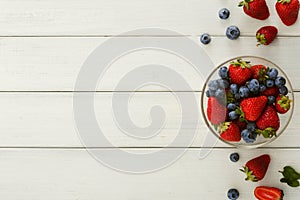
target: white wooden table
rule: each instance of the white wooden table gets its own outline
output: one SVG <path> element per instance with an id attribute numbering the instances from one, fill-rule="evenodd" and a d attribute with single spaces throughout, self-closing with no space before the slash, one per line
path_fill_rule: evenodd
<path id="1" fill-rule="evenodd" d="M 252 55 L 264 57 L 280 65 L 289 76 L 296 92 L 295 104 L 299 103 L 300 80 L 299 76 L 300 22 L 289 28 L 283 26 L 274 10 L 274 1 L 268 0 L 272 16 L 267 21 L 257 21 L 244 15 L 236 5 L 239 1 L 229 1 L 173 0 L 127 0 L 0 0 L 0 122 L 0 198 L 7 200 L 51 200 L 55 199 L 68 200 L 91 200 L 95 199 L 118 200 L 148 200 L 152 199 L 169 200 L 226 199 L 226 191 L 233 186 L 241 192 L 241 200 L 255 199 L 252 194 L 254 188 L 258 185 L 276 186 L 284 189 L 287 199 L 299 199 L 300 191 L 279 183 L 280 176 L 277 171 L 289 164 L 300 170 L 300 136 L 299 131 L 300 110 L 295 105 L 295 114 L 288 129 L 279 139 L 263 148 L 249 151 L 233 149 L 219 142 L 209 156 L 200 161 L 199 153 L 202 149 L 207 130 L 203 121 L 199 124 L 194 142 L 185 155 L 172 165 L 156 172 L 140 175 L 133 175 L 114 171 L 102 165 L 90 156 L 79 139 L 73 119 L 73 93 L 75 81 L 82 64 L 94 49 L 112 36 L 138 28 L 155 27 L 174 30 L 190 38 L 200 45 L 199 36 L 206 31 L 213 36 L 212 43 L 204 48 L 207 53 L 216 65 L 232 57 L 243 55 Z M 133 66 L 154 62 L 166 65 L 178 71 L 190 81 L 192 90 L 184 92 L 194 93 L 200 99 L 203 82 L 181 59 L 165 54 L 150 51 L 145 53 L 136 52 L 114 64 L 114 69 L 97 90 L 96 101 L 96 114 L 103 123 L 109 139 L 115 146 L 139 153 L 154 151 L 169 144 L 176 135 L 177 125 L 180 119 L 177 102 L 171 97 L 171 93 L 160 88 L 147 87 L 134 95 L 130 110 L 133 121 L 142 126 L 150 124 L 149 109 L 157 102 L 168 106 L 168 122 L 160 134 L 148 140 L 138 140 L 128 137 L 119 130 L 109 115 L 111 98 L 115 85 L 120 77 Z M 238 170 L 249 158 L 264 153 L 269 153 L 272 157 L 272 162 L 266 178 L 258 184 L 246 183 Z M 279 36 L 271 46 L 256 48 L 254 35 L 257 29 L 266 24 L 278 26 Z M 243 35 L 236 41 L 231 41 L 224 37 L 225 30 L 228 25 L 238 25 Z M 223 21 L 218 19 L 217 12 L 222 6 L 231 9 L 231 16 L 229 20 Z M 229 154 L 238 150 L 242 160 L 235 165 L 228 160 Z M 154 37 L 151 35 L 137 35 L 129 37 Z M 105 146 L 96 146 L 100 150 L 107 150 Z M 170 35 L 156 37 L 175 37 Z"/>

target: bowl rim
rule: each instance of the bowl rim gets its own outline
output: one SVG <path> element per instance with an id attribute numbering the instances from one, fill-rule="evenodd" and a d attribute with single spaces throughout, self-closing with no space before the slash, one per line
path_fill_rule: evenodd
<path id="1" fill-rule="evenodd" d="M 216 66 L 210 73 L 203 84 L 201 96 L 201 111 L 206 125 L 213 134 L 219 140 L 226 144 L 227 144 L 233 147 L 240 148 L 249 148 L 247 149 L 257 148 L 268 144 L 272 142 L 282 135 L 290 123 L 294 113 L 295 100 L 293 87 L 287 75 L 283 69 L 273 62 L 265 58 L 257 56 L 243 55 L 242 56 L 238 56 L 228 59 L 220 64 L 216 65 Z M 243 59 L 245 58 L 249 58 L 260 59 L 271 64 L 280 70 L 282 74 L 286 79 L 287 82 L 290 87 L 290 91 L 289 91 L 293 101 L 293 103 L 290 110 L 289 109 L 290 115 L 290 116 L 284 126 L 283 126 L 281 131 L 279 135 L 263 142 L 256 144 L 250 143 L 252 144 L 240 144 L 231 142 L 224 140 L 218 136 L 215 132 L 216 132 L 211 126 L 206 116 L 206 112 L 204 109 L 205 87 L 206 88 L 208 82 L 207 81 L 211 79 L 215 72 L 222 66 L 230 62 L 231 61 L 239 59 Z"/>

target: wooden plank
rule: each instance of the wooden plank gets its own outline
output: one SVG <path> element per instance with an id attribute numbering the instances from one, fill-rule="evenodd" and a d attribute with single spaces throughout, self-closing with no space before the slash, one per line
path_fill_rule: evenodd
<path id="1" fill-rule="evenodd" d="M 82 147 L 76 128 L 73 116 L 73 93 L 0 93 L 0 108 L 2 115 L 0 115 L 0 147 Z M 133 95 L 128 104 L 128 112 L 133 124 L 138 127 L 131 127 L 127 124 L 122 126 L 123 130 L 119 128 L 113 117 L 112 104 L 112 97 L 113 93 L 97 93 L 95 99 L 95 111 L 98 122 L 105 136 L 114 146 L 121 147 L 164 147 L 171 144 L 178 134 L 182 118 L 181 106 L 172 93 L 164 92 L 142 92 Z M 300 126 L 298 122 L 300 117 L 300 108 L 296 107 L 293 119 L 285 133 L 267 147 L 299 147 L 299 143 L 300 137 L 299 132 Z M 142 137 L 140 127 L 148 127 L 153 120 L 150 114 L 151 108 L 156 105 L 162 106 L 166 115 L 165 122 L 162 130 L 160 130 L 161 125 L 157 124 L 149 130 L 158 131 L 156 136 L 148 139 L 144 139 L 131 137 L 124 133 L 124 128 L 131 133 L 137 133 L 136 137 Z M 192 147 L 213 146 L 214 144 L 204 142 L 207 136 L 211 134 L 206 127 L 202 118 L 200 117 L 200 121 L 195 131 L 195 137 Z M 200 92 L 193 93 L 200 103 Z M 179 138 L 183 140 L 190 136 L 182 134 Z M 296 105 L 298 102 L 300 93 L 296 93 Z M 220 142 L 215 145 L 221 147 L 227 146 Z M 189 110 L 187 116 L 193 117 Z M 196 124 L 190 124 L 189 127 L 192 128 Z M 127 95 L 125 92 L 120 95 Z"/>
<path id="2" fill-rule="evenodd" d="M 152 173 L 140 175 L 134 175 L 117 172 L 106 167 L 97 162 L 84 150 L 58 150 L 10 149 L 1 149 L 0 166 L 1 173 L 0 192 L 1 197 L 7 200 L 21 199 L 26 200 L 40 199 L 41 194 L 45 200 L 59 199 L 70 200 L 78 199 L 85 200 L 103 199 L 112 200 L 122 199 L 127 200 L 137 199 L 141 200 L 160 199 L 168 200 L 179 199 L 188 199 L 192 200 L 201 199 L 205 200 L 216 199 L 226 199 L 226 193 L 229 188 L 236 188 L 241 192 L 239 200 L 254 200 L 253 191 L 256 186 L 263 185 L 278 187 L 284 190 L 286 199 L 296 199 L 300 196 L 300 191 L 279 182 L 281 175 L 277 172 L 287 165 L 291 165 L 299 170 L 300 166 L 300 162 L 298 158 L 300 151 L 299 149 L 290 150 L 284 149 L 261 150 L 243 151 L 239 150 L 242 159 L 236 164 L 230 162 L 228 156 L 234 150 L 226 149 L 213 150 L 211 154 L 203 160 L 199 160 L 199 149 L 190 150 L 180 159 L 168 168 Z M 249 183 L 244 180 L 244 175 L 238 170 L 247 160 L 264 153 L 270 154 L 272 160 L 268 171 L 264 180 L 258 183 Z M 135 153 L 150 153 L 153 149 L 140 149 L 132 151 Z M 102 151 L 111 151 L 103 149 Z"/>
<path id="3" fill-rule="evenodd" d="M 230 25 L 238 25 L 242 31 L 242 35 L 253 35 L 258 28 L 263 25 L 270 24 L 278 26 L 281 35 L 299 35 L 299 22 L 295 25 L 291 27 L 287 27 L 282 24 L 275 11 L 274 1 L 267 0 L 271 13 L 271 17 L 266 21 L 259 21 L 244 15 L 242 9 L 237 7 L 238 1 L 231 2 L 221 1 L 207 1 L 204 7 L 203 2 L 194 0 L 190 0 L 183 2 L 180 0 L 167 0 L 163 1 L 157 0 L 149 1 L 131 0 L 127 1 L 113 0 L 109 1 L 101 0 L 91 0 L 87 2 L 84 0 L 67 1 L 51 0 L 37 1 L 39 0 L 17 0 L 11 1 L 5 0 L 1 0 L 0 3 L 1 10 L 0 15 L 0 36 L 17 36 L 21 35 L 30 36 L 44 36 L 63 35 L 67 36 L 76 35 L 115 35 L 127 31 L 139 28 L 152 27 L 156 27 L 168 29 L 176 31 L 186 35 L 198 35 L 204 32 L 208 32 L 214 35 L 224 35 L 226 27 Z M 230 19 L 225 21 L 218 18 L 218 10 L 223 7 L 228 7 L 231 11 L 231 15 Z"/>
<path id="4" fill-rule="evenodd" d="M 2 38 L 0 41 L 0 91 L 73 91 L 76 79 L 82 65 L 92 51 L 109 38 Z M 242 38 L 234 42 L 222 37 L 213 38 L 212 44 L 204 47 L 205 50 L 215 66 L 228 59 L 241 55 L 252 55 L 264 57 L 276 63 L 284 69 L 290 78 L 295 89 L 300 91 L 300 79 L 298 75 L 300 71 L 297 60 L 300 44 L 300 38 L 280 38 L 271 45 L 267 47 L 255 47 L 256 42 L 254 38 Z M 129 72 L 139 66 L 147 64 L 157 64 L 164 65 L 168 67 L 181 75 L 190 86 L 193 91 L 198 91 L 202 90 L 204 80 L 199 75 L 188 63 L 175 55 L 160 51 L 145 50 L 132 53 L 123 57 L 111 65 L 110 69 L 106 73 L 97 89 L 99 91 L 114 91 L 119 81 Z M 145 91 L 166 91 L 166 88 L 159 87 L 151 85 L 139 89 Z M 150 75 L 156 78 L 161 76 L 159 73 L 156 72 Z M 200 45 L 197 37 L 190 38 Z M 132 90 L 126 87 L 121 90 Z M 180 87 L 173 90 L 181 90 Z"/>

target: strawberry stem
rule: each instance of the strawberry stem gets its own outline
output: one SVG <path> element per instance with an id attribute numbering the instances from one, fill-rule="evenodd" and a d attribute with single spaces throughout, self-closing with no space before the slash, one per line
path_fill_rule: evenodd
<path id="1" fill-rule="evenodd" d="M 252 0 L 243 0 L 245 1 L 241 1 L 238 5 L 240 7 L 245 6 L 248 11 L 249 9 L 249 3 L 254 1 Z"/>
<path id="2" fill-rule="evenodd" d="M 264 34 L 257 33 L 256 38 L 258 43 L 259 42 L 261 44 L 266 45 L 267 43 L 267 41 Z"/>
<path id="3" fill-rule="evenodd" d="M 244 61 L 241 59 L 237 59 L 237 61 L 233 61 L 229 64 L 231 64 L 238 67 L 239 66 L 242 68 L 251 68 L 250 62 L 248 61 Z"/>
<path id="4" fill-rule="evenodd" d="M 246 166 L 244 166 L 242 170 L 241 168 L 240 171 L 244 172 L 246 175 L 245 181 L 246 180 L 247 182 L 249 180 L 253 182 L 257 182 L 258 181 L 254 174 L 253 175 L 253 171 L 250 171 L 248 167 Z"/>
<path id="5" fill-rule="evenodd" d="M 285 96 L 281 95 L 280 98 L 281 99 L 277 102 L 280 106 L 282 108 L 285 110 L 289 109 L 290 107 L 290 102 L 291 104 L 292 100 L 290 100 L 288 96 Z"/>
<path id="6" fill-rule="evenodd" d="M 290 166 L 285 166 L 283 171 L 278 171 L 283 174 L 284 177 L 280 179 L 280 182 L 285 183 L 287 183 L 289 186 L 294 187 L 298 187 L 300 185 L 298 180 L 300 179 L 300 174 L 294 169 Z"/>
<path id="7" fill-rule="evenodd" d="M 262 130 L 258 129 L 254 131 L 259 135 L 261 135 L 265 138 L 272 138 L 273 136 L 277 137 L 275 129 L 271 127 L 269 127 L 264 130 Z"/>
<path id="8" fill-rule="evenodd" d="M 283 4 L 288 3 L 288 4 L 292 1 L 290 0 L 277 0 L 278 3 L 282 3 Z"/>

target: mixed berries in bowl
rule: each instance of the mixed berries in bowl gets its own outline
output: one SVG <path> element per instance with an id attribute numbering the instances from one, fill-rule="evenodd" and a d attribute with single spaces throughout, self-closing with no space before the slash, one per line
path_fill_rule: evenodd
<path id="1" fill-rule="evenodd" d="M 251 56 L 245 56 L 232 59 L 223 63 L 212 72 L 204 85 L 201 102 L 202 111 L 206 124 L 210 129 L 219 139 L 228 144 L 238 147 L 257 147 L 275 140 L 285 130 L 289 123 L 293 113 L 293 102 L 294 96 L 290 81 L 282 69 L 275 64 L 263 58 Z"/>

